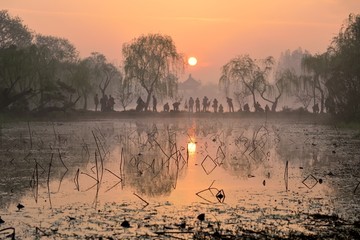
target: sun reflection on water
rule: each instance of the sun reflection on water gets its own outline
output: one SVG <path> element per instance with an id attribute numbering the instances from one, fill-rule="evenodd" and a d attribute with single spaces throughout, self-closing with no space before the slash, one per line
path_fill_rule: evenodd
<path id="1" fill-rule="evenodd" d="M 2 196 L 9 196 L 7 201 L 0 197 L 0 208 L 15 209 L 19 201 L 26 206 L 25 211 L 28 217 L 23 228 L 19 232 L 25 236 L 35 224 L 40 225 L 39 219 L 49 218 L 47 225 L 69 217 L 76 219 L 76 229 L 68 228 L 69 236 L 74 232 L 85 235 L 92 227 L 86 219 L 94 218 L 105 219 L 101 223 L 114 229 L 125 216 L 134 224 L 141 223 L 146 216 L 151 216 L 150 227 L 156 229 L 166 213 L 169 220 L 178 223 L 179 216 L 191 219 L 194 214 L 192 210 L 218 213 L 220 222 L 229 229 L 238 223 L 253 230 L 253 222 L 258 229 L 280 226 L 273 231 L 283 231 L 285 235 L 290 231 L 305 231 L 304 223 L 308 224 L 309 214 L 321 212 L 321 216 L 331 216 L 339 212 L 348 218 L 356 217 L 357 209 L 350 211 L 348 203 L 357 206 L 353 198 L 336 201 L 332 200 L 353 190 L 345 187 L 339 194 L 333 186 L 337 177 L 323 174 L 343 167 L 332 162 L 341 163 L 332 153 L 332 142 L 338 134 L 335 130 L 326 126 L 315 126 L 330 135 L 326 138 L 316 139 L 325 148 L 316 148 L 306 141 L 310 136 L 302 134 L 306 125 L 292 125 L 278 133 L 276 124 L 271 128 L 233 120 L 229 120 L 232 124 L 217 127 L 219 123 L 197 119 L 197 130 L 194 123 L 188 128 L 189 123 L 177 122 L 166 123 L 163 119 L 156 126 L 142 122 L 135 124 L 122 119 L 115 123 L 101 122 L 97 123 L 102 131 L 94 131 L 96 137 L 108 130 L 106 142 L 104 138 L 96 138 L 109 153 L 101 156 L 107 161 L 93 156 L 82 157 L 83 146 L 78 139 L 83 139 L 83 143 L 89 145 L 89 152 L 98 150 L 87 130 L 94 126 L 94 122 L 82 122 L 56 126 L 63 136 L 77 136 L 68 138 L 71 148 L 57 141 L 53 143 L 63 147 L 65 161 L 60 160 L 50 162 L 48 174 L 44 174 L 37 176 L 38 162 L 21 161 L 21 169 L 7 170 L 0 168 L 0 173 L 6 176 L 5 181 L 13 183 L 15 177 L 20 179 L 15 184 L 21 184 L 24 195 L 12 195 L 13 185 L 2 184 L 5 178 L 0 178 L 0 186 L 4 186 Z M 53 125 L 38 125 L 32 127 L 33 131 L 37 131 L 45 141 L 53 141 L 52 136 L 47 133 L 52 131 Z M 13 149 L 12 154 L 23 153 L 13 143 L 10 137 L 18 135 L 13 126 L 7 130 L 8 136 L 2 140 Z M 47 165 L 49 149 L 44 146 L 37 160 Z M 23 221 L 18 213 L 13 215 L 8 213 L 6 221 Z M 131 212 L 118 216 L 118 212 L 125 208 Z M 286 190 L 284 172 L 286 168 L 287 181 L 290 188 Z M 135 231 L 151 231 L 146 227 L 138 227 Z M 29 168 L 28 177 L 24 178 L 25 167 Z M 65 168 L 68 162 L 72 162 L 71 169 Z M 224 200 L 224 205 L 213 205 Z M 242 219 L 237 220 L 233 217 L 242 215 Z M 47 187 L 39 183 L 48 181 Z M 28 179 L 32 176 L 30 190 Z M 135 210 L 139 215 L 130 216 Z M 139 234 L 134 232 L 129 231 L 125 234 Z M 0 159 L 3 155 L 5 151 L 0 151 Z M 313 130 L 313 138 L 318 132 Z M 15 159 L 21 159 L 24 155 L 20 155 Z M 26 125 L 20 129 L 28 130 Z M 288 230 L 282 226 L 291 226 Z M 112 137 L 117 132 L 118 138 Z M 47 126 L 46 132 L 41 129 Z M 286 167 L 288 158 L 290 165 Z"/>
<path id="2" fill-rule="evenodd" d="M 190 155 L 194 155 L 196 151 L 196 143 L 194 142 L 188 142 L 187 147 L 188 151 Z"/>

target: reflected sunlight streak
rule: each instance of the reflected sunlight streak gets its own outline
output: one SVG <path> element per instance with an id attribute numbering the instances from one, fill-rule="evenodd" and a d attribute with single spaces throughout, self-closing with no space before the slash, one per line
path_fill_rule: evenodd
<path id="1" fill-rule="evenodd" d="M 196 143 L 194 142 L 189 142 L 187 146 L 189 154 L 192 155 L 194 155 L 196 151 Z"/>

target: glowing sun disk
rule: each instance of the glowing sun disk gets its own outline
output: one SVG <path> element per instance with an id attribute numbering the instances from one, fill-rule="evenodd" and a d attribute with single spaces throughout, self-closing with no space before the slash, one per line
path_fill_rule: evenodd
<path id="1" fill-rule="evenodd" d="M 195 66 L 197 63 L 197 59 L 194 57 L 189 57 L 188 60 L 188 64 L 192 66 Z"/>

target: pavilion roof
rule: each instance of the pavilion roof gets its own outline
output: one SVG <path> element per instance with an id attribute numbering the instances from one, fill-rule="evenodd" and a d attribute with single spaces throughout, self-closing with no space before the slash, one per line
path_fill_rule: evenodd
<path id="1" fill-rule="evenodd" d="M 194 79 L 190 73 L 188 79 L 181 83 L 180 82 L 180 87 L 184 89 L 191 89 L 198 88 L 201 84 L 201 82 L 197 80 Z"/>

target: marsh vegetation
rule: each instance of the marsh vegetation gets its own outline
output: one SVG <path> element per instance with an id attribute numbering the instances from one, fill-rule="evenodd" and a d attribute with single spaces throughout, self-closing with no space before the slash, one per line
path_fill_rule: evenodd
<path id="1" fill-rule="evenodd" d="M 16 239 L 25 239 L 30 236 L 45 238 L 89 238 L 100 237 L 110 239 L 139 238 L 162 238 L 177 237 L 182 239 L 225 238 L 233 239 L 237 237 L 262 238 L 304 238 L 308 237 L 323 238 L 359 236 L 359 178 L 358 174 L 360 141 L 357 132 L 315 122 L 303 122 L 286 120 L 265 122 L 254 119 L 214 118 L 210 120 L 205 118 L 155 119 L 133 119 L 54 122 L 3 123 L 1 127 L 1 217 L 5 222 L 0 228 L 15 227 Z M 23 209 L 17 210 L 17 203 L 25 205 Z M 201 221 L 196 217 L 205 213 L 205 218 Z M 124 227 L 124 220 L 129 224 L 129 228 Z"/>

